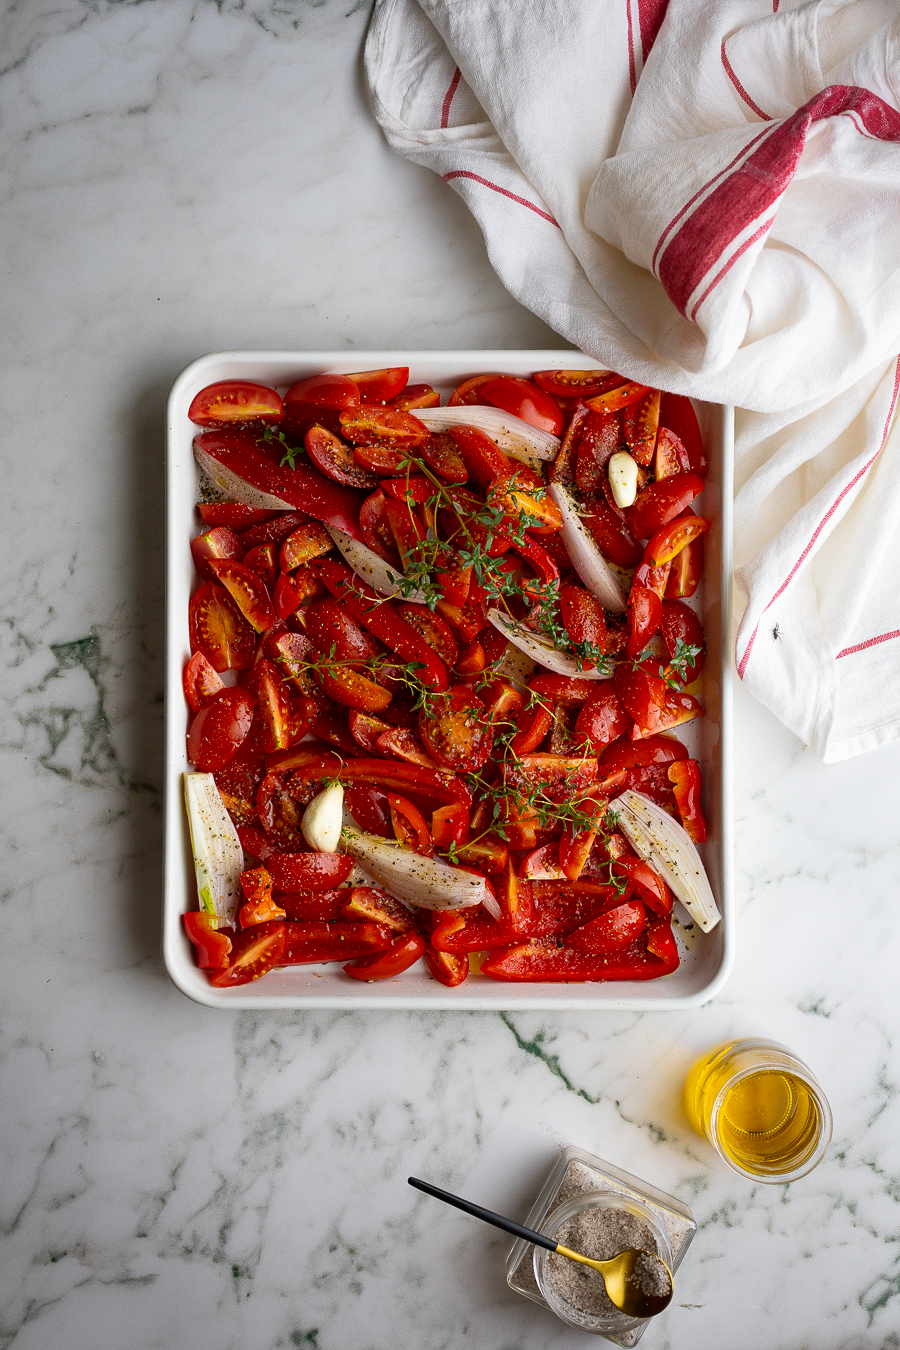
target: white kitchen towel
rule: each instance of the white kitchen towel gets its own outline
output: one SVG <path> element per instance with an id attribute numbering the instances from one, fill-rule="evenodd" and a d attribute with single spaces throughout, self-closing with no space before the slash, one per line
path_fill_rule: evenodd
<path id="1" fill-rule="evenodd" d="M 598 362 L 651 385 L 737 406 L 735 529 L 737 576 L 746 600 L 736 644 L 736 667 L 749 689 L 818 753 L 833 761 L 900 736 L 900 589 L 896 583 L 900 509 L 900 420 L 891 428 L 900 375 L 900 6 L 896 0 L 591 0 L 377 0 L 366 48 L 366 68 L 377 118 L 395 150 L 440 174 L 464 199 L 483 230 L 491 263 L 510 293 Z"/>

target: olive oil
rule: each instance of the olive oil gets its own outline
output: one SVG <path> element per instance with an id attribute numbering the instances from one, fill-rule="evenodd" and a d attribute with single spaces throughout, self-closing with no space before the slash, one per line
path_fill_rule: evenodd
<path id="1" fill-rule="evenodd" d="M 699 1061 L 690 1072 L 685 1087 L 685 1110 L 694 1128 L 706 1136 L 723 1158 L 738 1171 L 765 1181 L 784 1181 L 805 1173 L 820 1159 L 830 1139 L 831 1123 L 829 1108 L 816 1082 L 805 1066 L 783 1047 L 768 1041 L 728 1042 Z"/>

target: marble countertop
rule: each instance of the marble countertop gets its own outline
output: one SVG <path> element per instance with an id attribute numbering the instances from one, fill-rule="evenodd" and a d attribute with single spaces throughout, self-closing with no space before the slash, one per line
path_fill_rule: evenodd
<path id="1" fill-rule="evenodd" d="M 900 1346 L 900 936 L 895 929 L 900 748 L 825 768 L 739 689 L 736 708 L 738 957 L 731 983 L 712 1005 L 682 1014 L 224 1014 L 192 1005 L 171 986 L 159 961 L 162 745 L 164 401 L 174 377 L 196 355 L 229 348 L 554 347 L 555 336 L 505 294 L 489 268 L 476 226 L 444 183 L 389 153 L 363 102 L 359 54 L 369 6 L 352 0 L 34 1 L 4 11 L 0 89 L 3 274 L 3 664 L 3 977 L 0 986 L 0 1350 L 463 1350 L 534 1350 L 590 1344 L 505 1288 L 503 1237 L 408 1190 L 406 1174 L 420 1174 L 505 1212 L 524 1215 L 561 1142 L 579 1144 L 691 1203 L 700 1224 L 672 1306 L 645 1335 L 647 1350 L 886 1350 Z M 685 1071 L 697 1053 L 732 1035 L 765 1035 L 791 1044 L 819 1075 L 835 1111 L 835 1144 L 816 1173 L 788 1187 L 751 1185 L 729 1171 L 687 1127 L 677 1102 Z"/>

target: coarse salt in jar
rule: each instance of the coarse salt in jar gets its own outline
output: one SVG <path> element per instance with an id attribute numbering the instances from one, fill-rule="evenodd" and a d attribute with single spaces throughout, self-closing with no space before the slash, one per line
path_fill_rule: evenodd
<path id="1" fill-rule="evenodd" d="M 577 1147 L 567 1147 L 554 1166 L 525 1221 L 526 1225 L 585 1255 L 602 1261 L 631 1246 L 656 1252 L 675 1274 L 697 1229 L 691 1210 L 673 1197 Z M 651 1319 L 627 1317 L 610 1303 L 600 1273 L 518 1239 L 511 1249 L 507 1263 L 508 1284 L 516 1292 L 550 1309 L 566 1323 L 625 1347 L 636 1346 Z"/>

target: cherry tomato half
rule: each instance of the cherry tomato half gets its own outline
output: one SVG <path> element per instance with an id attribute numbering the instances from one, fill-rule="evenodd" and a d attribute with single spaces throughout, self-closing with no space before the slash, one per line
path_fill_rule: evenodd
<path id="1" fill-rule="evenodd" d="M 353 381 L 359 389 L 362 401 L 371 403 L 393 399 L 402 393 L 406 387 L 409 375 L 409 367 L 399 367 L 353 373 L 345 378 Z"/>
<path id="2" fill-rule="evenodd" d="M 253 629 L 227 591 L 221 586 L 214 583 L 205 583 L 191 597 L 189 608 L 189 627 L 192 652 L 201 651 L 216 671 L 247 669 L 252 664 L 255 652 L 255 637 Z"/>
<path id="3" fill-rule="evenodd" d="M 284 415 L 282 399 L 276 391 L 263 385 L 247 381 L 233 380 L 217 382 L 204 388 L 192 400 L 188 413 L 189 420 L 200 426 L 215 427 L 237 422 L 257 421 L 273 423 L 280 422 Z"/>
<path id="4" fill-rule="evenodd" d="M 552 396 L 530 381 L 513 376 L 501 376 L 482 385 L 478 388 L 479 402 L 489 404 L 520 418 L 533 426 L 557 436 L 562 432 L 563 424 L 562 410 Z"/>
<path id="5" fill-rule="evenodd" d="M 292 385 L 286 394 L 284 400 L 285 414 L 290 417 L 293 409 L 300 405 L 311 405 L 317 407 L 332 409 L 341 409 L 358 406 L 361 401 L 359 388 L 352 377 L 335 374 L 323 374 L 308 378 Z"/>
<path id="6" fill-rule="evenodd" d="M 472 772 L 483 766 L 489 755 L 493 744 L 494 730 L 487 717 L 483 702 L 467 688 L 458 686 L 430 700 L 419 716 L 419 733 L 427 751 L 441 766 L 463 772 Z"/>
<path id="7" fill-rule="evenodd" d="M 607 370 L 547 370 L 535 372 L 532 378 L 541 389 L 557 398 L 590 398 L 625 383 L 624 377 Z"/>
<path id="8" fill-rule="evenodd" d="M 187 702 L 193 711 L 197 712 L 211 700 L 225 686 L 219 675 L 204 654 L 198 651 L 194 653 L 185 668 L 183 675 L 183 686 Z"/>
<path id="9" fill-rule="evenodd" d="M 187 753 L 189 761 L 201 772 L 210 772 L 222 768 L 233 756 L 249 734 L 254 712 L 254 700 L 248 691 L 239 687 L 222 689 L 192 720 L 187 737 Z"/>

